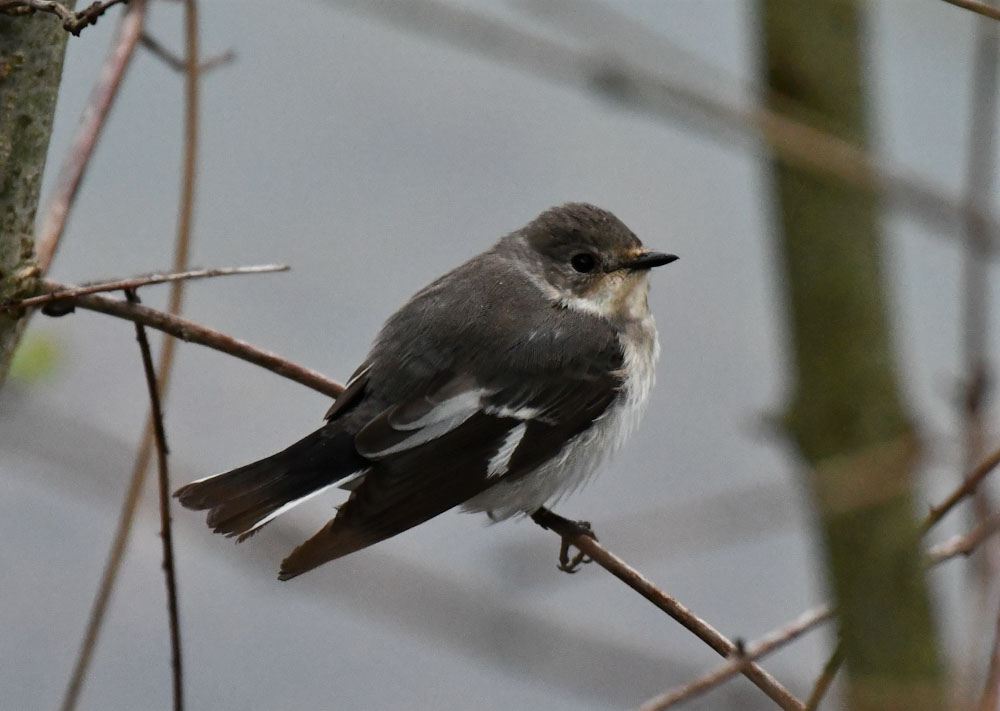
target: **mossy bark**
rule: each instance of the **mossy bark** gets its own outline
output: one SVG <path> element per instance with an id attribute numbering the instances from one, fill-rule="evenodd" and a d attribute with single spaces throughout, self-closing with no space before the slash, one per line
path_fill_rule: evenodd
<path id="1" fill-rule="evenodd" d="M 911 484 L 919 447 L 899 387 L 889 323 L 876 198 L 844 184 L 776 161 L 771 162 L 778 248 L 782 260 L 794 380 L 784 425 L 807 464 L 828 565 L 828 577 L 839 611 L 839 630 L 845 655 L 848 705 L 856 711 L 917 711 L 943 708 L 943 681 L 928 590 L 923 571 Z M 759 0 L 759 20 L 764 43 L 764 67 L 769 87 L 794 102 L 797 119 L 813 122 L 864 147 L 867 135 L 863 40 L 864 6 L 859 0 Z"/>
<path id="2" fill-rule="evenodd" d="M 34 225 L 60 81 L 67 36 L 57 18 L 44 12 L 31 15 L 11 16 L 0 13 L 0 302 L 17 298 L 32 291 L 34 276 Z M 25 321 L 22 314 L 0 313 L 0 385 L 2 385 Z"/>

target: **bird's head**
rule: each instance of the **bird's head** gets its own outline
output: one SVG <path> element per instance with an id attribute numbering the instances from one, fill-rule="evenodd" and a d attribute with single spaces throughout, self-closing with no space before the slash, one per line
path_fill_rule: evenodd
<path id="1" fill-rule="evenodd" d="M 646 249 L 636 235 L 610 212 L 585 203 L 569 203 L 546 211 L 522 229 L 508 236 L 501 244 L 510 250 L 529 277 L 551 298 L 562 306 L 588 312 L 605 318 L 631 320 L 645 317 L 648 313 L 647 298 L 649 269 L 676 261 L 676 256 Z"/>

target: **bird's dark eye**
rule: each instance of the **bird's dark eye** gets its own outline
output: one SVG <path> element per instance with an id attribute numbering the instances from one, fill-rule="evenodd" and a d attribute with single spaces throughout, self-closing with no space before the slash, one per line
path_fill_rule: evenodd
<path id="1" fill-rule="evenodd" d="M 591 254 L 583 252 L 585 253 L 578 253 L 571 258 L 571 265 L 576 272 L 585 273 L 590 273 L 596 268 L 596 258 Z"/>

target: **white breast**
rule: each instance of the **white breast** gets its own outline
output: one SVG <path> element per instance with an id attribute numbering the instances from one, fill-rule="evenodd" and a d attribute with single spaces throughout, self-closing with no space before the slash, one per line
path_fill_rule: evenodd
<path id="1" fill-rule="evenodd" d="M 493 520 L 502 520 L 518 514 L 530 514 L 542 506 L 551 505 L 586 482 L 605 459 L 619 449 L 636 427 L 642 416 L 655 380 L 655 364 L 659 355 L 659 346 L 653 317 L 648 316 L 632 322 L 619 336 L 623 349 L 625 377 L 620 395 L 588 429 L 570 440 L 553 459 L 528 474 L 513 480 L 502 480 L 463 505 L 463 510 L 473 512 L 486 511 Z"/>

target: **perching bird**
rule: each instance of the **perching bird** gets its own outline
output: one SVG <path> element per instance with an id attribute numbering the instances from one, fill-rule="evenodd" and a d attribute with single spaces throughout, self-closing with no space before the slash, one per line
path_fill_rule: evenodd
<path id="1" fill-rule="evenodd" d="M 217 532 L 243 539 L 294 506 L 337 484 L 352 493 L 333 519 L 282 562 L 279 579 L 288 579 L 406 530 L 456 506 L 500 520 L 537 511 L 584 483 L 607 455 L 619 448 L 640 418 L 652 386 L 659 349 L 654 321 L 647 304 L 649 269 L 672 262 L 676 256 L 646 250 L 638 238 L 612 214 L 589 204 L 573 203 L 551 209 L 419 292 L 386 322 L 369 353 L 327 413 L 324 426 L 279 453 L 241 468 L 187 484 L 175 493 L 185 507 L 209 510 L 207 522 Z"/>

